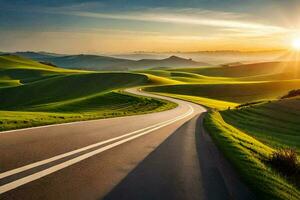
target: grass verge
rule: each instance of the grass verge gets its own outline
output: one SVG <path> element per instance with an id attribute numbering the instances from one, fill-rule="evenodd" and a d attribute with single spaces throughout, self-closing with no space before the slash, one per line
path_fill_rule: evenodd
<path id="1" fill-rule="evenodd" d="M 294 200 L 299 199 L 300 191 L 295 186 L 288 182 L 281 176 L 267 165 L 264 161 L 274 152 L 274 150 L 234 127 L 224 121 L 220 113 L 216 111 L 212 111 L 207 114 L 204 120 L 205 127 L 215 141 L 219 148 L 230 161 L 236 169 L 242 178 L 257 195 L 258 199 L 276 199 L 287 200 L 285 199 Z"/>

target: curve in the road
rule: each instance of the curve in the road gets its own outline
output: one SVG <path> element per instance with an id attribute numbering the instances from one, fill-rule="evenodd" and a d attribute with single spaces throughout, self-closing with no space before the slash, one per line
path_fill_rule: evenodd
<path id="1" fill-rule="evenodd" d="M 41 171 L 37 172 L 21 178 L 0 186 L 0 194 L 7 192 L 25 184 L 33 181 L 53 173 L 57 171 L 72 165 L 81 161 L 110 149 L 127 142 L 150 133 L 156 130 L 169 125 L 180 120 L 185 118 L 193 114 L 194 110 L 192 106 L 188 105 L 189 110 L 181 115 L 171 119 L 161 122 L 155 124 L 132 132 L 128 133 L 103 141 L 98 142 L 75 150 L 65 153 L 46 159 L 42 160 L 23 166 L 1 173 L 0 174 L 0 179 L 6 178 L 37 167 L 50 163 L 81 152 L 100 147 L 97 149 L 74 158 L 50 167 Z M 128 92 L 140 95 L 155 97 L 160 97 L 156 95 L 148 94 L 135 89 L 128 89 L 127 92 Z M 42 128 L 53 127 L 67 124 L 57 124 L 59 125 L 54 125 L 39 127 L 23 129 L 24 130 L 30 130 L 38 128 Z M 170 98 L 162 98 L 170 100 Z M 104 144 L 109 144 L 103 147 Z M 9 132 L 14 132 L 12 131 L 6 131 Z M 68 123 L 69 124 L 73 123 Z"/>
<path id="2" fill-rule="evenodd" d="M 209 138 L 208 134 L 204 130 L 199 115 L 207 110 L 198 105 L 180 100 L 148 93 L 133 89 L 128 89 L 130 93 L 164 99 L 177 103 L 178 107 L 172 110 L 144 115 L 71 123 L 21 130 L 11 131 L 7 134 L 0 134 L 0 163 L 7 164 L 0 168 L 0 193 L 4 199 L 53 199 L 93 199 L 97 198 L 116 199 L 134 199 L 142 197 L 144 199 L 158 198 L 171 199 L 212 199 L 216 198 L 235 199 L 252 199 L 253 195 L 244 184 L 240 182 L 239 178 Z M 63 185 L 56 185 L 66 179 L 70 181 Z M 94 177 L 95 181 L 90 185 L 92 181 L 85 177 Z M 125 165 L 126 170 L 119 171 Z M 76 181 L 78 177 L 82 182 Z M 13 144 L 16 149 L 11 149 Z M 81 171 L 84 175 L 78 175 Z M 52 147 L 48 151 L 47 147 Z M 77 177 L 74 181 L 73 176 Z"/>

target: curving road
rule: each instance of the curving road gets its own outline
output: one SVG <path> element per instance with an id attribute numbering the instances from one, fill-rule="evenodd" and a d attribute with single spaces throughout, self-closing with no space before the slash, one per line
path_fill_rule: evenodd
<path id="1" fill-rule="evenodd" d="M 141 115 L 79 122 L 10 131 L 0 133 L 0 199 L 127 199 L 237 199 L 253 199 L 251 192 L 242 184 L 232 168 L 218 151 L 202 127 L 202 120 L 203 114 L 206 110 L 201 106 L 181 100 L 149 94 L 130 88 L 129 92 L 141 95 L 157 97 L 175 102 L 180 105 L 174 109 L 163 112 Z"/>

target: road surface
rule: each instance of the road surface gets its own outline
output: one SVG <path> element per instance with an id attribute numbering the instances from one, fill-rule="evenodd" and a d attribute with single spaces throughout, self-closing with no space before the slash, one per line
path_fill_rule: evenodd
<path id="1" fill-rule="evenodd" d="M 203 114 L 206 110 L 201 106 L 181 100 L 158 96 L 131 89 L 132 93 L 163 98 L 177 103 L 178 107 L 174 109 L 157 113 L 71 123 L 4 132 L 0 133 L 0 199 L 82 199 L 86 200 L 92 199 L 174 199 L 253 199 L 252 193 L 241 182 L 231 167 L 218 151 L 202 127 Z"/>

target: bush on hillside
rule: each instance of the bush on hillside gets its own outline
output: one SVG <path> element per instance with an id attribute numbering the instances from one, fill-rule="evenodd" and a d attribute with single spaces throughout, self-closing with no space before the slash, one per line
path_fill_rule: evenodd
<path id="1" fill-rule="evenodd" d="M 54 67 L 58 67 L 58 66 L 50 62 L 40 61 L 40 63 L 46 65 Z"/>
<path id="2" fill-rule="evenodd" d="M 240 108 L 249 106 L 258 104 L 264 102 L 262 101 L 255 101 L 253 102 L 248 102 L 241 104 L 237 106 L 236 107 L 236 108 Z"/>
<path id="3" fill-rule="evenodd" d="M 293 149 L 281 149 L 276 151 L 272 154 L 271 155 L 268 160 L 268 163 L 270 163 L 272 167 L 279 171 L 281 174 L 294 181 L 295 181 L 298 186 L 299 186 L 300 176 L 300 165 L 297 158 L 297 154 L 295 150 Z"/>
<path id="4" fill-rule="evenodd" d="M 300 96 L 300 89 L 296 89 L 298 90 L 292 90 L 288 92 L 289 93 L 281 97 L 281 99 L 289 98 L 293 97 Z"/>

